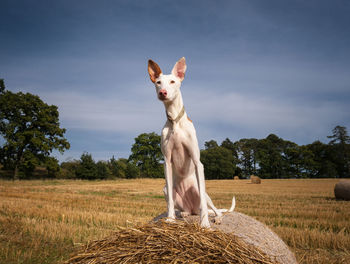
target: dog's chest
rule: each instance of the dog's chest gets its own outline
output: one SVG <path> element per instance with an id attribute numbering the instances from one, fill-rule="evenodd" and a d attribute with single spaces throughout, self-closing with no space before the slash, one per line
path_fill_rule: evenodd
<path id="1" fill-rule="evenodd" d="M 189 152 L 186 147 L 184 135 L 181 132 L 173 131 L 168 135 L 167 140 L 164 141 L 164 146 L 165 155 L 169 157 L 171 157 L 171 161 L 176 172 L 177 172 L 178 176 L 185 177 L 188 175 L 191 169 L 191 161 L 190 157 Z"/>
<path id="2" fill-rule="evenodd" d="M 184 151 L 184 137 L 182 133 L 178 131 L 173 131 L 169 131 L 169 132 L 164 142 L 166 151 L 167 152 L 172 155 L 170 156 L 177 155 L 181 155 Z"/>

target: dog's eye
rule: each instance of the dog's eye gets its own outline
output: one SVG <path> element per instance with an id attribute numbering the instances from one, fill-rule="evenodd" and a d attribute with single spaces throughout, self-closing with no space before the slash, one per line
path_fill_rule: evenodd
<path id="1" fill-rule="evenodd" d="M 161 81 L 158 81 L 155 83 L 160 84 L 161 84 Z"/>
<path id="2" fill-rule="evenodd" d="M 176 82 L 173 80 L 171 80 L 170 83 L 173 84 Z"/>

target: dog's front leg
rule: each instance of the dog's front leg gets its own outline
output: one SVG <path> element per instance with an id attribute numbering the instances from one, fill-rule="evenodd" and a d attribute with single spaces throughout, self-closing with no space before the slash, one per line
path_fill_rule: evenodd
<path id="1" fill-rule="evenodd" d="M 198 154 L 198 159 L 194 161 L 196 173 L 197 180 L 199 189 L 200 199 L 200 222 L 201 226 L 206 228 L 210 228 L 210 225 L 208 215 L 208 211 L 206 195 L 205 187 L 204 168 L 202 164 L 199 159 L 199 155 Z"/>
<path id="2" fill-rule="evenodd" d="M 200 152 L 196 135 L 194 128 L 192 128 L 188 134 L 187 139 L 184 143 L 191 159 L 195 167 L 195 173 L 198 185 L 199 194 L 200 198 L 200 223 L 202 227 L 206 228 L 210 228 L 208 213 L 207 197 L 206 193 L 205 184 L 204 167 L 200 160 Z"/>
<path id="3" fill-rule="evenodd" d="M 164 169 L 166 184 L 166 190 L 167 188 L 165 195 L 166 195 L 167 207 L 167 216 L 170 221 L 172 220 L 170 219 L 175 219 L 175 209 L 174 204 L 173 185 L 172 165 L 170 160 L 166 159 L 164 165 Z"/>

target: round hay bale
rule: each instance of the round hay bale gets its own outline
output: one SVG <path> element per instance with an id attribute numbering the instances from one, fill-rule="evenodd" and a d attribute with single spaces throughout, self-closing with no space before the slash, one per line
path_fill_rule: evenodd
<path id="1" fill-rule="evenodd" d="M 240 179 L 239 176 L 234 176 L 234 180 L 239 180 Z"/>
<path id="2" fill-rule="evenodd" d="M 165 222 L 166 213 L 158 216 L 150 223 L 140 226 L 123 229 L 104 239 L 91 242 L 85 246 L 65 263 L 74 264 L 83 264 L 92 263 L 97 264 L 120 263 L 222 263 L 257 264 L 293 264 L 297 263 L 294 256 L 283 242 L 274 233 L 261 223 L 248 216 L 238 213 L 228 213 L 222 217 L 221 224 L 215 223 L 215 218 L 210 215 L 211 230 L 201 228 L 198 224 L 199 216 L 190 216 L 182 218 L 177 211 L 177 220 L 173 223 Z"/>
<path id="3" fill-rule="evenodd" d="M 253 175 L 250 176 L 251 182 L 253 184 L 261 184 L 261 178 L 257 176 Z"/>
<path id="4" fill-rule="evenodd" d="M 270 229 L 267 226 L 251 217 L 241 213 L 235 212 L 224 214 L 220 221 L 216 221 L 215 217 L 211 215 L 209 217 L 211 228 L 215 230 L 219 230 L 227 234 L 230 234 L 240 239 L 249 245 L 268 256 L 273 263 L 284 264 L 297 264 L 296 258 L 285 243 Z M 186 216 L 183 220 L 189 223 L 199 223 L 199 216 Z M 155 218 L 154 221 L 161 219 L 167 215 L 164 213 Z M 176 218 L 181 219 L 180 213 L 177 213 Z"/>
<path id="5" fill-rule="evenodd" d="M 72 264 L 79 264 L 136 263 L 147 263 L 151 264 L 162 263 L 229 263 L 252 264 L 278 264 L 278 263 L 256 247 L 251 246 L 242 239 L 231 234 L 228 234 L 218 230 L 211 230 L 200 228 L 198 224 L 188 223 L 184 221 L 177 221 L 173 223 L 168 223 L 163 220 L 132 228 L 127 228 L 115 233 L 107 238 L 89 243 L 83 250 L 66 262 Z"/>
<path id="6" fill-rule="evenodd" d="M 350 180 L 342 180 L 336 184 L 334 188 L 334 192 L 336 199 L 348 200 L 349 202 L 350 198 Z"/>

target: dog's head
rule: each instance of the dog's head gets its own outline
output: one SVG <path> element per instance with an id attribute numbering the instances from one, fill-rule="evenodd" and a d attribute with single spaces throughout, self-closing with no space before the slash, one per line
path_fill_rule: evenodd
<path id="1" fill-rule="evenodd" d="M 148 61 L 148 70 L 151 80 L 155 85 L 158 99 L 164 102 L 170 102 L 174 100 L 178 95 L 180 91 L 181 82 L 184 80 L 186 68 L 186 62 L 184 56 L 175 64 L 170 75 L 163 75 L 161 70 L 158 64 L 151 60 Z"/>

